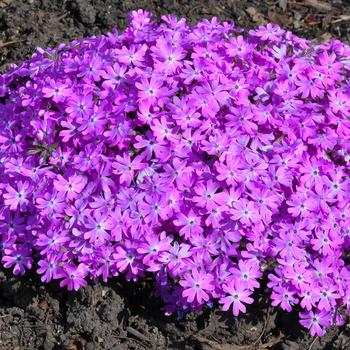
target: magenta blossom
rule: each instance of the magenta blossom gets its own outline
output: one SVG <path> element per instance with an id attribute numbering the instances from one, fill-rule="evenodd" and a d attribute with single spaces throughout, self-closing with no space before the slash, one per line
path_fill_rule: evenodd
<path id="1" fill-rule="evenodd" d="M 235 317 L 246 311 L 246 305 L 252 303 L 255 289 L 265 286 L 271 305 L 289 312 L 299 310 L 302 324 L 314 335 L 322 335 L 328 327 L 342 324 L 350 311 L 350 119 L 350 47 L 339 41 L 318 44 L 298 37 L 276 25 L 268 24 L 245 33 L 230 22 L 204 19 L 193 25 L 175 16 L 164 16 L 158 20 L 145 10 L 130 12 L 128 27 L 122 32 L 117 31 L 82 39 L 53 48 L 37 49 L 28 60 L 9 67 L 0 77 L 0 247 L 2 265 L 19 275 L 35 266 L 44 283 L 56 280 L 71 291 L 86 286 L 90 280 L 107 282 L 113 276 L 134 281 L 153 281 L 156 295 L 162 299 L 166 314 L 202 309 L 220 303 L 224 311 L 231 308 Z"/>
<path id="2" fill-rule="evenodd" d="M 65 268 L 60 270 L 60 272 L 57 277 L 63 278 L 61 282 L 60 283 L 61 286 L 67 286 L 68 290 L 73 290 L 77 291 L 80 287 L 85 286 L 87 286 L 87 283 L 85 279 L 84 279 L 88 273 L 88 266 L 82 263 L 77 266 L 73 265 L 66 265 Z"/>
<path id="3" fill-rule="evenodd" d="M 210 293 L 214 288 L 213 283 L 213 277 L 205 272 L 197 269 L 193 269 L 190 273 L 186 273 L 184 276 L 184 280 L 180 280 L 180 285 L 184 288 L 183 295 L 189 303 L 196 301 L 200 304 L 205 301 L 208 301 Z"/>
<path id="4" fill-rule="evenodd" d="M 240 312 L 245 313 L 246 311 L 246 307 L 244 303 L 250 304 L 253 303 L 253 299 L 250 296 L 252 292 L 247 289 L 245 289 L 243 285 L 237 280 L 231 278 L 228 283 L 223 285 L 223 290 L 228 296 L 221 298 L 219 302 L 223 304 L 222 309 L 226 312 L 232 305 L 233 315 L 237 317 Z"/>
<path id="5" fill-rule="evenodd" d="M 318 335 L 316 336 L 321 336 L 325 334 L 325 328 L 323 327 L 328 327 L 330 324 L 331 320 L 331 316 L 328 312 L 324 311 L 318 311 L 315 313 L 311 311 L 307 312 L 304 312 L 300 313 L 300 323 L 305 327 L 310 330 L 310 332 L 311 336 Z"/>

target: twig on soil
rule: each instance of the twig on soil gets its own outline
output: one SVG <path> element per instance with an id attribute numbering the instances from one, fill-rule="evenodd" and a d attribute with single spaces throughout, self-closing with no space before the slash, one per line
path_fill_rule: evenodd
<path id="1" fill-rule="evenodd" d="M 215 341 L 199 336 L 192 336 L 193 339 L 203 344 L 209 345 L 212 350 L 247 350 L 251 349 L 251 345 L 247 345 L 241 346 L 233 344 L 221 344 Z"/>
<path id="2" fill-rule="evenodd" d="M 312 349 L 318 338 L 319 337 L 315 336 L 314 340 L 313 340 L 308 349 L 308 350 L 312 350 Z"/>
<path id="3" fill-rule="evenodd" d="M 304 5 L 312 7 L 319 11 L 324 12 L 328 12 L 332 10 L 332 4 L 331 6 L 328 2 L 317 0 L 304 0 Z"/>
<path id="4" fill-rule="evenodd" d="M 20 39 L 18 40 L 14 40 L 6 42 L 4 42 L 0 41 L 0 49 L 4 47 L 12 45 L 18 43 L 26 41 L 26 39 Z"/>
<path id="5" fill-rule="evenodd" d="M 140 340 L 144 342 L 150 343 L 150 340 L 145 336 L 141 333 L 135 329 L 129 326 L 130 327 L 126 327 L 128 328 L 126 329 L 128 333 L 129 333 Z"/>
<path id="6" fill-rule="evenodd" d="M 69 12 L 66 12 L 64 13 L 60 16 L 59 16 L 56 18 L 57 20 L 58 21 L 62 19 L 63 19 L 69 15 Z"/>
<path id="7" fill-rule="evenodd" d="M 323 1 L 315 0 L 305 0 L 302 2 L 297 2 L 291 1 L 293 2 L 288 2 L 289 5 L 299 7 L 309 7 L 313 8 L 318 11 L 323 12 L 328 12 L 332 11 L 333 7 L 328 3 Z"/>
<path id="8" fill-rule="evenodd" d="M 266 331 L 267 326 L 270 318 L 270 304 L 267 309 L 267 313 L 266 317 L 262 331 L 259 336 L 250 346 L 253 347 L 258 344 L 261 340 L 261 339 L 264 335 Z"/>
<path id="9" fill-rule="evenodd" d="M 206 338 L 199 336 L 195 336 L 193 334 L 191 338 L 201 343 L 208 345 L 214 350 L 228 350 L 226 347 L 226 345 L 222 345 L 216 342 Z"/>
<path id="10" fill-rule="evenodd" d="M 277 344 L 282 340 L 283 336 L 282 335 L 278 335 L 280 336 L 276 337 L 272 340 L 264 344 L 259 345 L 259 346 L 258 350 L 262 350 L 267 349 Z"/>
<path id="11" fill-rule="evenodd" d="M 348 347 L 346 346 L 350 345 L 350 340 L 348 341 L 344 344 L 342 345 L 341 349 L 348 349 Z"/>
<path id="12" fill-rule="evenodd" d="M 350 21 L 350 15 L 342 15 L 337 19 L 330 22 L 333 24 L 339 23 L 345 21 Z"/>
<path id="13" fill-rule="evenodd" d="M 202 7 L 204 5 L 197 5 L 195 6 L 194 6 L 188 11 L 187 15 L 189 18 L 191 14 L 196 10 Z"/>
<path id="14" fill-rule="evenodd" d="M 270 317 L 270 307 L 268 307 L 266 317 L 263 328 L 259 336 L 253 343 L 246 345 L 241 346 L 232 344 L 221 344 L 215 341 L 199 336 L 192 336 L 193 339 L 201 343 L 205 344 L 209 346 L 214 350 L 252 350 L 256 349 L 261 350 L 267 349 L 275 345 L 280 342 L 284 335 L 279 335 L 270 341 L 266 343 L 262 343 L 261 340 L 265 334 Z"/>
<path id="15" fill-rule="evenodd" d="M 280 342 L 283 337 L 282 335 L 278 335 L 280 336 L 276 337 L 272 340 L 264 344 L 260 344 L 258 348 L 255 348 L 257 344 L 245 345 L 241 346 L 232 344 L 219 344 L 218 342 L 199 336 L 192 336 L 193 339 L 203 344 L 209 345 L 212 350 L 254 350 L 252 349 L 262 350 L 267 349 L 275 345 Z"/>

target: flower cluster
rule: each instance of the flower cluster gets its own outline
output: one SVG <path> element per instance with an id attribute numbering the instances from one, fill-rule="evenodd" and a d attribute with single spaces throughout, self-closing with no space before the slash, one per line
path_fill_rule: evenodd
<path id="1" fill-rule="evenodd" d="M 37 49 L 30 60 L 12 66 L 0 79 L 0 229 L 2 264 L 19 275 L 34 266 L 44 283 L 60 278 L 60 284 L 72 290 L 86 285 L 88 279 L 107 281 L 112 276 L 124 275 L 128 281 L 152 275 L 167 313 L 203 307 L 217 301 L 224 310 L 231 309 L 234 315 L 244 312 L 263 277 L 267 278 L 273 305 L 288 311 L 298 308 L 301 322 L 313 334 L 323 335 L 328 326 L 342 324 L 350 308 L 350 59 L 350 48 L 337 40 L 318 46 L 272 24 L 251 31 L 245 36 L 232 23 L 204 20 L 193 26 L 171 16 L 163 16 L 160 24 L 147 12 L 141 10 L 130 13 L 130 26 L 121 34 L 117 31 L 61 45 L 55 49 Z"/>

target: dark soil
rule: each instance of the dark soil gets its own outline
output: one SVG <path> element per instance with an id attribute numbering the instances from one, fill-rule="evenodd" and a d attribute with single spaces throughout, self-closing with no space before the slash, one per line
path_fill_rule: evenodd
<path id="1" fill-rule="evenodd" d="M 234 20 L 237 26 L 248 29 L 269 22 L 277 23 L 301 36 L 322 41 L 332 38 L 338 38 L 350 43 L 350 0 L 308 0 L 302 1 L 292 0 L 187 0 L 21 0 L 0 0 L 0 66 L 27 58 L 37 46 L 44 47 L 55 46 L 63 41 L 69 41 L 76 38 L 109 31 L 115 27 L 123 29 L 127 22 L 126 17 L 128 12 L 134 9 L 143 8 L 151 11 L 157 16 L 169 13 L 188 18 L 191 22 L 195 22 L 204 17 L 208 18 L 215 16 L 224 20 Z"/>
<path id="2" fill-rule="evenodd" d="M 283 312 L 268 307 L 266 296 L 262 291 L 256 301 L 248 310 L 247 314 L 237 318 L 228 313 L 223 313 L 215 308 L 198 313 L 188 313 L 181 320 L 176 316 L 166 317 L 161 311 L 161 302 L 152 293 L 151 285 L 128 283 L 114 279 L 107 285 L 100 283 L 81 289 L 76 293 L 69 292 L 55 284 L 42 285 L 38 277 L 13 278 L 8 272 L 0 272 L 0 350 L 38 350 L 42 349 L 89 350 L 101 349 L 116 350 L 142 349 L 159 350 L 181 349 L 186 350 L 261 350 L 265 349 L 284 350 L 307 350 L 313 342 L 312 349 L 343 350 L 350 350 L 350 337 L 346 327 L 330 329 L 324 337 L 314 341 L 298 324 L 296 315 Z"/>
<path id="3" fill-rule="evenodd" d="M 105 285 L 101 283 L 89 286 L 76 293 L 70 293 L 54 284 L 42 285 L 37 275 L 14 279 L 8 271 L 0 271 L 0 350 L 18 350 L 63 349 L 67 350 L 100 349 L 168 349 L 261 350 L 265 349 L 284 350 L 350 350 L 350 334 L 346 326 L 331 330 L 321 339 L 312 339 L 299 325 L 295 314 L 288 314 L 268 307 L 267 298 L 262 289 L 256 303 L 251 306 L 246 315 L 238 318 L 219 312 L 216 308 L 198 313 L 186 314 L 181 320 L 177 316 L 165 317 L 161 310 L 161 302 L 152 295 L 151 285 L 134 284 L 115 279 Z M 142 8 L 152 11 L 156 16 L 172 13 L 195 22 L 202 18 L 215 16 L 224 20 L 234 20 L 237 26 L 247 29 L 269 22 L 277 23 L 299 35 L 321 42 L 335 37 L 350 43 L 350 0 L 323 1 L 319 0 L 294 1 L 286 0 L 267 1 L 251 0 L 139 0 L 0 0 L 0 71 L 5 69 L 9 64 L 29 57 L 36 46 L 44 47 L 54 46 L 63 41 L 67 42 L 76 38 L 109 31 L 114 27 L 121 29 L 126 26 L 126 14 L 133 9 Z"/>

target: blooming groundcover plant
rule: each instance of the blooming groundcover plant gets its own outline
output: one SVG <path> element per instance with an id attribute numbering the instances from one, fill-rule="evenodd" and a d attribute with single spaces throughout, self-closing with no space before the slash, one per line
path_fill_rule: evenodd
<path id="1" fill-rule="evenodd" d="M 262 26 L 245 34 L 232 23 L 204 20 L 193 26 L 172 16 L 163 16 L 160 24 L 147 12 L 140 10 L 130 13 L 130 24 L 122 34 L 116 32 L 75 41 L 50 50 L 37 49 L 31 59 L 11 67 L 0 79 L 0 229 L 2 264 L 19 276 L 34 267 L 43 282 L 59 279 L 60 285 L 74 291 L 87 284 L 88 279 L 106 281 L 113 276 L 123 275 L 128 280 L 137 280 L 152 274 L 158 295 L 163 299 L 166 314 L 201 308 L 217 301 L 225 311 L 230 309 L 235 316 L 245 311 L 262 279 L 266 277 L 272 304 L 288 311 L 299 309 L 301 324 L 310 330 L 311 335 L 323 335 L 328 326 L 343 324 L 350 310 L 350 269 L 349 264 L 350 236 L 350 120 L 350 47 L 339 41 L 316 45 L 274 25 Z"/>

